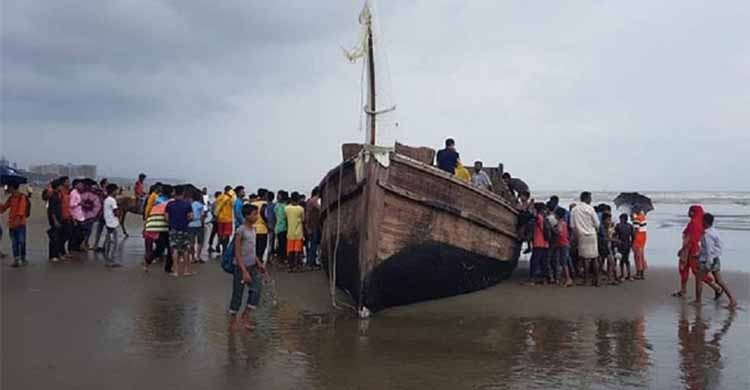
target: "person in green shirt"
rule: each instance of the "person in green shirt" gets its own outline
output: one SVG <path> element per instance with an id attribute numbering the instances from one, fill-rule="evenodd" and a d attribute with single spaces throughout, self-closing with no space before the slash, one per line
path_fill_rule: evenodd
<path id="1" fill-rule="evenodd" d="M 277 250 L 277 257 L 283 260 L 286 259 L 287 235 L 287 220 L 285 208 L 286 208 L 288 201 L 288 191 L 280 190 L 277 195 L 278 200 L 274 208 L 274 210 L 276 217 L 276 223 L 274 229 L 278 245 Z"/>

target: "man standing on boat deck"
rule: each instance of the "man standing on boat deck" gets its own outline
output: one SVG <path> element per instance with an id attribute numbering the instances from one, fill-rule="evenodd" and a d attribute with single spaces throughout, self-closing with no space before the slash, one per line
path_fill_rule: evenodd
<path id="1" fill-rule="evenodd" d="M 509 172 L 504 172 L 502 178 L 513 195 L 514 199 L 518 197 L 523 193 L 526 192 L 530 193 L 529 187 L 524 181 L 519 178 L 512 178 Z"/>
<path id="2" fill-rule="evenodd" d="M 445 148 L 438 151 L 436 159 L 438 168 L 442 170 L 451 174 L 455 174 L 455 169 L 459 160 L 459 153 L 455 149 L 455 142 L 453 138 L 449 138 L 445 140 Z"/>
<path id="3" fill-rule="evenodd" d="M 492 192 L 493 185 L 491 180 L 487 172 L 483 170 L 483 165 L 482 161 L 476 161 L 474 165 L 475 173 L 472 179 L 472 182 L 474 185 Z"/>

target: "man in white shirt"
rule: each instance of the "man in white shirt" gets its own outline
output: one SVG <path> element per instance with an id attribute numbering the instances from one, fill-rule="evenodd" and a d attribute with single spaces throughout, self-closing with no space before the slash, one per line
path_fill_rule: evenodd
<path id="1" fill-rule="evenodd" d="M 475 172 L 472 181 L 474 185 L 492 192 L 492 182 L 487 172 L 483 170 L 483 163 L 480 161 L 476 161 L 474 165 Z"/>
<path id="2" fill-rule="evenodd" d="M 105 266 L 112 268 L 122 267 L 119 263 L 114 260 L 118 237 L 117 229 L 120 225 L 117 213 L 118 207 L 116 199 L 114 197 L 118 189 L 117 184 L 108 184 L 106 188 L 107 197 L 104 201 L 103 206 L 103 215 L 107 232 L 105 237 L 104 248 Z"/>
<path id="3" fill-rule="evenodd" d="M 571 227 L 573 228 L 578 245 L 578 255 L 583 261 L 583 284 L 587 284 L 589 268 L 591 265 L 593 269 L 593 285 L 598 287 L 598 253 L 597 230 L 599 226 L 599 220 L 595 211 L 591 205 L 592 197 L 590 192 L 583 192 L 580 197 L 581 203 L 576 206 L 571 212 Z"/>

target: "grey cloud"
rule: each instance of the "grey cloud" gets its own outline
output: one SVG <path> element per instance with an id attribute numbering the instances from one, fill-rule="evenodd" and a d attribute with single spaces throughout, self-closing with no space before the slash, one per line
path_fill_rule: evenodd
<path id="1" fill-rule="evenodd" d="M 383 105 L 397 103 L 396 128 L 384 122 L 383 139 L 437 147 L 445 136 L 456 136 L 465 160 L 501 161 L 537 188 L 747 189 L 749 184 L 737 181 L 740 167 L 750 165 L 750 40 L 750 8 L 742 0 L 712 4 L 697 2 L 609 2 L 587 1 L 564 4 L 481 1 L 379 1 L 377 26 L 379 97 Z M 217 186 L 225 182 L 309 187 L 339 159 L 339 143 L 359 140 L 360 65 L 350 65 L 342 58 L 339 45 L 353 45 L 359 32 L 356 18 L 362 4 L 355 1 L 200 1 L 194 0 L 105 2 L 11 0 L 3 2 L 2 61 L 3 153 L 27 163 L 49 159 L 100 164 L 104 171 L 122 174 L 144 170 L 163 176 L 183 176 Z M 146 156 L 161 153 L 166 145 L 178 151 L 162 161 L 133 160 L 133 149 Z M 228 168 L 227 160 L 249 168 L 238 173 Z M 105 148 L 114 138 L 122 147 L 110 152 Z M 639 176 L 636 164 L 643 165 L 649 174 Z M 673 169 L 687 159 L 686 172 Z M 79 145 L 96 151 L 82 156 Z M 68 144 L 72 134 L 84 144 Z M 155 140 L 144 145 L 135 139 Z M 41 137 L 55 142 L 36 142 Z"/>

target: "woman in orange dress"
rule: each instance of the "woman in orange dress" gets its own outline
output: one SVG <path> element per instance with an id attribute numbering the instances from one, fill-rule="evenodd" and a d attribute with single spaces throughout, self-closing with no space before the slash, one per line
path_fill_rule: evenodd
<path id="1" fill-rule="evenodd" d="M 647 267 L 645 256 L 645 247 L 647 239 L 647 224 L 646 213 L 639 208 L 634 208 L 632 217 L 635 234 L 632 245 L 634 256 L 636 271 L 635 279 L 642 280 L 646 278 L 644 273 Z"/>

